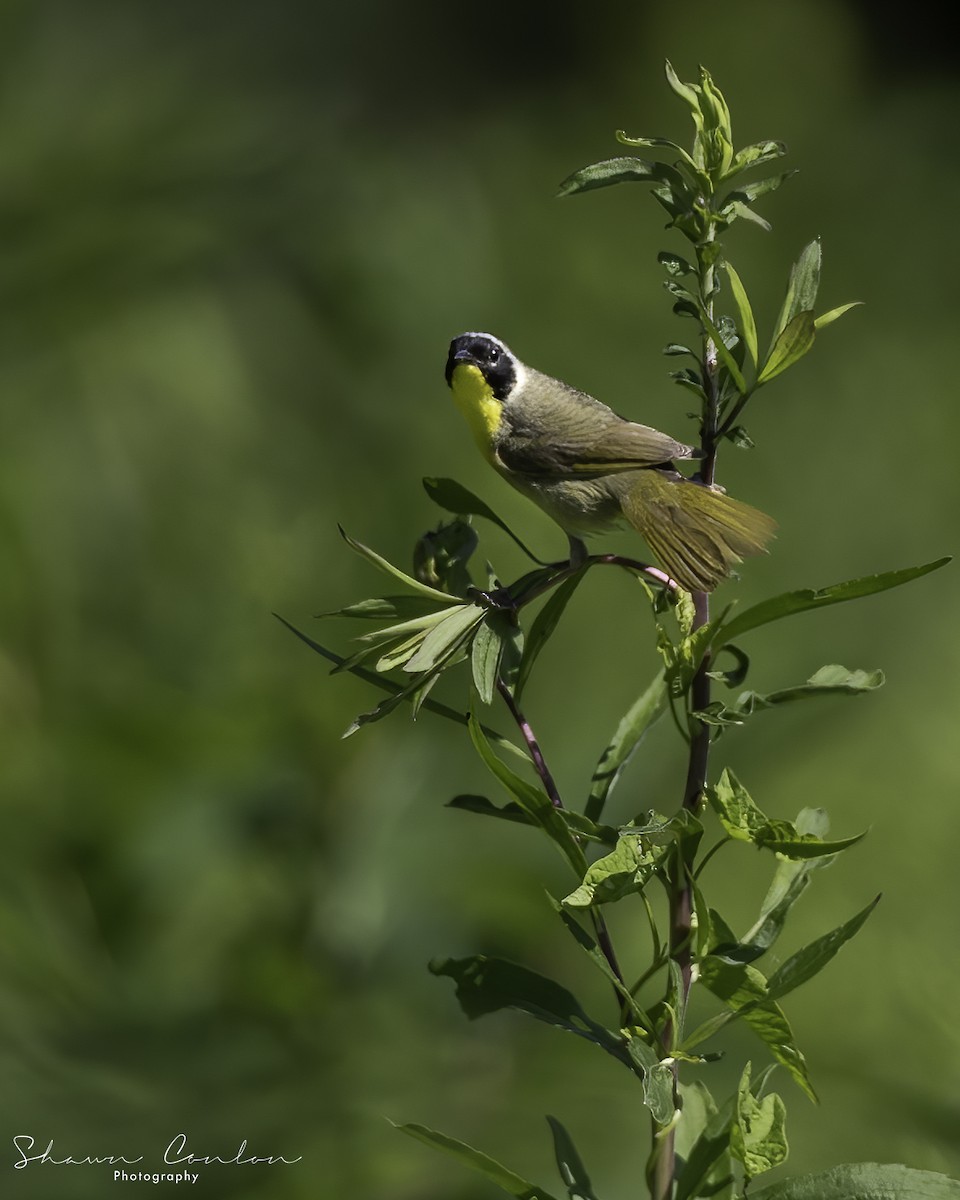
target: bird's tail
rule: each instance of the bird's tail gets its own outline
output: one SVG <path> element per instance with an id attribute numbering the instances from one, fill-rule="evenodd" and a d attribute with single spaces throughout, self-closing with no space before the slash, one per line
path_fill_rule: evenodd
<path id="1" fill-rule="evenodd" d="M 684 479 L 678 479 L 656 469 L 640 470 L 621 496 L 621 506 L 625 517 L 644 538 L 662 566 L 679 585 L 690 591 L 712 591 L 729 575 L 733 567 L 744 558 L 762 553 L 776 531 L 776 522 L 761 511 L 706 486 Z"/>

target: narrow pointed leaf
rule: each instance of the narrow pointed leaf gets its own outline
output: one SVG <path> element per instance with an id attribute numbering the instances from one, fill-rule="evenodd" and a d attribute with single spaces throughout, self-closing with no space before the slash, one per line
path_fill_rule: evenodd
<path id="1" fill-rule="evenodd" d="M 952 560 L 947 556 L 918 566 L 855 579 L 820 589 L 805 589 L 781 594 L 751 607 L 727 620 L 723 619 L 714 627 L 710 640 L 715 645 L 735 640 L 748 631 L 791 615 L 881 592 L 907 583 L 942 567 Z"/>
<path id="2" fill-rule="evenodd" d="M 432 628 L 424 638 L 420 647 L 415 654 L 404 663 L 404 670 L 410 673 L 431 671 L 454 653 L 466 640 L 470 632 L 484 620 L 485 610 L 477 604 L 464 604 L 450 610 L 444 620 Z"/>
<path id="3" fill-rule="evenodd" d="M 787 152 L 785 144 L 779 141 L 765 140 L 745 147 L 736 153 L 726 177 L 730 178 L 749 167 L 756 166 L 783 156 Z"/>
<path id="4" fill-rule="evenodd" d="M 631 1069 L 633 1065 L 618 1035 L 590 1018 L 573 995 L 558 983 L 526 968 L 501 959 L 479 955 L 461 959 L 435 960 L 428 965 L 432 974 L 454 979 L 457 998 L 465 1015 L 471 1019 L 506 1009 L 514 1009 L 600 1046 Z"/>
<path id="5" fill-rule="evenodd" d="M 812 310 L 806 310 L 797 314 L 782 331 L 778 336 L 763 367 L 758 376 L 757 382 L 758 386 L 767 383 L 795 363 L 811 349 L 815 338 L 815 319 Z"/>
<path id="6" fill-rule="evenodd" d="M 779 1181 L 750 1194 L 750 1200 L 960 1200 L 960 1182 L 938 1173 L 917 1170 L 898 1164 L 859 1163 L 839 1166 L 825 1171 Z"/>
<path id="7" fill-rule="evenodd" d="M 700 99 L 699 88 L 682 82 L 668 59 L 665 63 L 665 73 L 668 84 L 675 94 L 687 103 L 695 117 L 698 127 L 702 128 L 703 120 Z"/>
<path id="8" fill-rule="evenodd" d="M 446 807 L 501 819 L 534 827 L 539 826 L 539 822 L 515 802 L 509 802 L 502 806 L 498 806 L 485 797 L 472 794 L 460 794 L 449 801 Z"/>
<path id="9" fill-rule="evenodd" d="M 646 733 L 667 708 L 667 692 L 663 674 L 655 677 L 622 718 L 613 736 L 604 751 L 593 774 L 590 793 L 585 808 L 585 814 L 593 820 L 598 820 L 603 810 L 606 800 L 624 768 Z"/>
<path id="10" fill-rule="evenodd" d="M 455 610 L 450 606 L 438 608 L 434 602 L 430 611 L 419 616 L 415 616 L 391 626 L 386 626 L 358 636 L 354 640 L 362 645 L 375 646 L 391 641 L 398 641 L 411 634 L 420 633 L 424 635 L 432 628 L 444 620 Z"/>
<path id="11" fill-rule="evenodd" d="M 349 617 L 374 620 L 388 620 L 393 619 L 406 620 L 426 616 L 436 610 L 436 599 L 415 595 L 397 595 L 378 598 L 371 598 L 334 610 L 316 614 L 318 619 L 333 617 Z M 448 602 L 455 598 L 447 597 Z"/>
<path id="12" fill-rule="evenodd" d="M 846 943 L 858 932 L 880 900 L 879 895 L 852 918 L 827 934 L 800 950 L 784 963 L 768 980 L 768 997 L 775 1000 L 783 997 L 819 973 Z"/>
<path id="13" fill-rule="evenodd" d="M 419 1124 L 394 1125 L 395 1128 L 413 1138 L 450 1154 L 465 1165 L 482 1174 L 504 1192 L 518 1200 L 556 1200 L 553 1196 L 544 1189 L 524 1179 L 484 1153 L 459 1140 Z"/>
<path id="14" fill-rule="evenodd" d="M 555 1156 L 561 1178 L 568 1191 L 570 1200 L 598 1200 L 595 1194 L 588 1174 L 581 1158 L 567 1130 L 556 1118 L 548 1115 L 547 1119 L 553 1136 Z"/>
<path id="15" fill-rule="evenodd" d="M 767 998 L 767 981 L 761 972 L 751 965 L 731 963 L 711 953 L 700 961 L 700 979 L 704 986 L 727 1005 L 735 1018 L 743 1020 L 755 1035 L 763 1041 L 778 1062 L 784 1066 L 798 1085 L 811 1100 L 817 1101 L 804 1056 L 797 1045 L 791 1026 L 779 1005 Z M 687 1050 L 705 1040 L 705 1031 L 710 1034 L 723 1025 L 717 1020 L 712 1030 L 705 1024 L 685 1041 L 683 1048 Z"/>
<path id="16" fill-rule="evenodd" d="M 538 656 L 554 632 L 566 607 L 577 588 L 586 575 L 586 568 L 568 578 L 555 589 L 538 613 L 531 626 L 526 638 L 515 688 L 515 694 L 518 700 L 526 684 Z"/>
<path id="17" fill-rule="evenodd" d="M 721 210 L 736 199 L 744 204 L 751 204 L 763 196 L 776 190 L 791 177 L 796 174 L 796 170 L 790 170 L 779 175 L 766 178 L 737 186 L 721 200 L 720 205 Z"/>
<path id="18" fill-rule="evenodd" d="M 424 584 L 401 570 L 371 549 L 349 536 L 339 525 L 340 534 L 351 548 L 387 574 L 403 583 L 419 594 L 439 602 L 449 604 L 457 604 L 461 602 L 459 598 Z"/>
<path id="19" fill-rule="evenodd" d="M 336 667 L 343 667 L 347 660 L 315 641 L 278 614 L 273 613 L 277 620 L 306 645 Z M 380 689 L 397 696 L 406 695 L 408 689 L 393 681 L 361 667 L 354 667 L 349 672 Z M 424 700 L 421 707 L 465 727 L 469 726 L 470 715 L 428 698 Z M 529 761 L 526 754 L 510 740 L 491 728 L 481 724 L 479 728 L 487 739 L 498 747 L 525 762 Z"/>
<path id="20" fill-rule="evenodd" d="M 728 276 L 732 293 L 739 317 L 739 328 L 743 336 L 745 346 L 752 368 L 756 370 L 758 363 L 758 338 L 754 314 L 748 295 L 740 277 L 729 261 L 724 260 L 723 264 Z"/>
<path id="21" fill-rule="evenodd" d="M 763 901 L 758 919 L 742 940 L 742 946 L 754 951 L 756 958 L 766 952 L 775 942 L 782 931 L 789 912 L 809 885 L 812 873 L 833 862 L 831 855 L 817 858 L 803 860 L 779 859 L 773 880 Z M 829 827 L 826 813 L 821 809 L 805 808 L 799 813 L 794 825 L 798 833 L 824 839 Z"/>
<path id="22" fill-rule="evenodd" d="M 762 695 L 752 691 L 742 693 L 737 700 L 737 709 L 744 714 L 749 714 L 761 708 L 768 708 L 797 700 L 833 693 L 857 695 L 877 689 L 884 684 L 884 676 L 881 670 L 866 671 L 860 670 L 851 671 L 838 664 L 832 664 L 819 669 L 805 684 Z"/>
<path id="23" fill-rule="evenodd" d="M 562 197 L 624 182 L 666 183 L 683 191 L 687 185 L 677 170 L 664 163 L 629 157 L 619 157 L 591 164 L 571 174 L 559 185 L 557 196 Z"/>
<path id="24" fill-rule="evenodd" d="M 744 219 L 756 225 L 768 233 L 772 229 L 771 224 L 757 213 L 748 205 L 738 200 L 734 200 L 725 207 L 724 216 L 728 224 L 739 217 Z"/>
<path id="25" fill-rule="evenodd" d="M 819 239 L 815 239 L 804 248 L 791 270 L 784 300 L 773 335 L 772 344 L 776 343 L 782 333 L 795 318 L 804 311 L 813 312 L 819 287 L 822 253 Z"/>
<path id="26" fill-rule="evenodd" d="M 839 306 L 827 312 L 816 317 L 814 324 L 817 330 L 829 325 L 850 310 L 861 305 L 864 302 L 854 301 Z"/>
<path id="27" fill-rule="evenodd" d="M 531 560 L 543 566 L 547 565 L 531 551 L 509 527 L 486 503 L 453 479 L 426 477 L 422 482 L 427 495 L 440 507 L 453 514 L 464 516 L 470 515 L 479 516 L 493 523 L 506 533 Z"/>
<path id="28" fill-rule="evenodd" d="M 668 149 L 679 156 L 682 161 L 692 168 L 696 169 L 693 160 L 687 151 L 675 142 L 665 137 L 633 137 L 628 135 L 622 130 L 617 130 L 615 136 L 617 141 L 624 145 L 635 147 Z"/>

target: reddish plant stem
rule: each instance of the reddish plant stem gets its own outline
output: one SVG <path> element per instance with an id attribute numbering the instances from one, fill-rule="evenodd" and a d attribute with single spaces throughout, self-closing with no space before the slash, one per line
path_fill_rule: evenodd
<path id="1" fill-rule="evenodd" d="M 668 875 L 670 957 L 679 969 L 682 982 L 681 1008 L 685 1008 L 692 980 L 693 888 L 678 848 Z M 716 346 L 706 337 L 702 367 L 705 401 L 701 426 L 702 482 L 710 487 L 715 481 L 717 450 L 720 433 L 718 426 L 719 394 L 717 380 L 719 366 Z M 681 808 L 696 814 L 706 786 L 711 738 L 710 726 L 696 719 L 692 724 L 687 770 Z M 664 1131 L 654 1121 L 652 1125 L 653 1146 L 649 1177 L 651 1200 L 670 1200 L 673 1193 L 676 1167 L 675 1131 L 672 1127 Z M 711 702 L 710 655 L 706 652 L 691 683 L 689 698 L 691 711 L 705 710 Z M 694 613 L 691 632 L 709 623 L 710 617 L 709 593 L 693 592 Z M 675 1033 L 672 1022 L 667 1022 L 660 1038 L 662 1054 L 670 1054 Z M 713 268 L 708 266 L 701 277 L 701 293 L 708 298 L 713 293 Z M 672 1065 L 675 1092 L 679 1083 L 678 1068 L 675 1061 Z M 712 319 L 712 302 L 707 300 L 707 307 Z"/>
<path id="2" fill-rule="evenodd" d="M 517 704 L 515 698 L 507 685 L 498 676 L 497 689 L 513 718 L 524 740 L 535 769 L 554 808 L 559 810 L 564 807 L 555 781 L 547 765 L 538 741 L 531 726 Z M 626 985 L 604 918 L 594 910 L 590 911 L 598 945 L 615 977 L 624 989 Z M 616 1000 L 622 1016 L 624 1009 L 624 999 L 619 989 L 614 988 Z"/>

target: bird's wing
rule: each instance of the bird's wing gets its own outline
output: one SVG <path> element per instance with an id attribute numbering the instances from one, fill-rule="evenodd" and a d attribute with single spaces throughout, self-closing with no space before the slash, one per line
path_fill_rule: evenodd
<path id="1" fill-rule="evenodd" d="M 529 388 L 518 411 L 509 406 L 504 410 L 505 428 L 498 449 L 499 457 L 509 469 L 525 475 L 540 476 L 607 474 L 668 463 L 673 460 L 699 457 L 700 452 L 653 428 L 625 420 L 595 399 L 555 380 L 549 380 L 549 387 Z"/>

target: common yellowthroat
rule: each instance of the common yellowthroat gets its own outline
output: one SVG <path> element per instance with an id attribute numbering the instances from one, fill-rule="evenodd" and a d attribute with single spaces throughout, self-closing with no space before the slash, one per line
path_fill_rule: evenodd
<path id="1" fill-rule="evenodd" d="M 686 590 L 712 591 L 743 558 L 763 552 L 777 525 L 770 517 L 714 488 L 686 478 L 672 466 L 674 461 L 700 458 L 702 452 L 648 426 L 628 421 L 594 398 L 523 364 L 502 341 L 487 333 L 464 333 L 452 340 L 446 365 L 446 379 L 484 457 L 509 483 L 535 502 L 564 529 L 570 538 L 571 561 L 582 561 L 587 553 L 580 536 L 607 530 L 625 520 L 642 535 L 666 572 Z"/>

